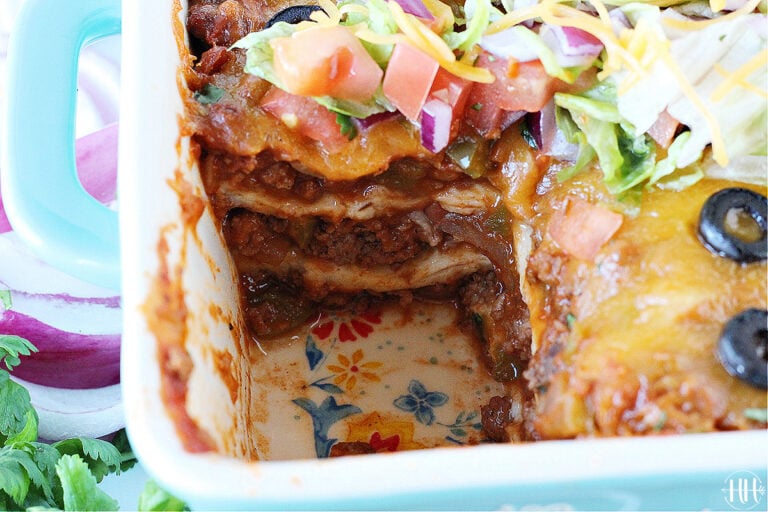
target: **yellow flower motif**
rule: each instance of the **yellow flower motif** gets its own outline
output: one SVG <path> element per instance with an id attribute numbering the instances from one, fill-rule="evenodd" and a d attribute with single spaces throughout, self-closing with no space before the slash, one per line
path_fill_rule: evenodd
<path id="1" fill-rule="evenodd" d="M 335 374 L 334 384 L 345 387 L 347 391 L 353 390 L 360 379 L 370 382 L 380 382 L 381 378 L 372 371 L 381 367 L 383 363 L 376 361 L 363 362 L 364 354 L 362 349 L 358 349 L 352 354 L 351 359 L 343 354 L 339 354 L 337 357 L 339 364 L 331 364 L 326 367 Z"/>

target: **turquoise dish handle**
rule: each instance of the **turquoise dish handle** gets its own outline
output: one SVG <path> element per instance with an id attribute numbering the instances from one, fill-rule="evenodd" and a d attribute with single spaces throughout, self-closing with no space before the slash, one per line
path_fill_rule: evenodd
<path id="1" fill-rule="evenodd" d="M 77 177 L 74 149 L 78 60 L 81 49 L 94 40 L 121 33 L 121 0 L 26 0 L 20 12 L 8 46 L 8 94 L 5 127 L 6 144 L 1 176 L 4 208 L 14 230 L 35 255 L 52 266 L 86 281 L 115 290 L 120 288 L 118 215 L 85 192 Z"/>

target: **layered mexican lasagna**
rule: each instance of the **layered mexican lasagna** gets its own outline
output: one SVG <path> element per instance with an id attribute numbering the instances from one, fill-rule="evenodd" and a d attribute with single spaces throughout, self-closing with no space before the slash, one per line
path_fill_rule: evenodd
<path id="1" fill-rule="evenodd" d="M 186 20 L 192 55 L 185 77 L 189 90 L 186 123 L 192 130 L 204 186 L 238 272 L 243 315 L 253 339 L 263 343 L 304 326 L 323 311 L 364 310 L 376 304 L 438 301 L 456 305 L 463 327 L 480 341 L 492 377 L 509 385 L 509 394 L 493 398 L 482 410 L 485 437 L 497 441 L 758 428 L 766 422 L 766 76 L 765 16 L 756 11 L 757 2 L 686 3 L 661 9 L 652 2 L 468 1 L 349 0 L 306 5 L 274 0 L 190 0 Z"/>

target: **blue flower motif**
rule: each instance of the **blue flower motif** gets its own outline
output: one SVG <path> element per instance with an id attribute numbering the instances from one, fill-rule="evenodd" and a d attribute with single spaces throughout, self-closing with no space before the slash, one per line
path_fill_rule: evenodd
<path id="1" fill-rule="evenodd" d="M 417 380 L 412 380 L 409 384 L 408 388 L 409 394 L 398 397 L 393 403 L 398 408 L 407 412 L 414 413 L 416 420 L 425 425 L 431 425 L 435 419 L 434 407 L 438 407 L 443 405 L 448 402 L 449 397 L 445 394 L 441 392 L 428 392 L 424 385 Z"/>

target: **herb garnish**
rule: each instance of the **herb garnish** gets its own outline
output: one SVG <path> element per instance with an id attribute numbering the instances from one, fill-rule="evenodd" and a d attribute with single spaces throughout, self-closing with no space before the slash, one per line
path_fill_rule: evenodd
<path id="1" fill-rule="evenodd" d="M 350 140 L 353 140 L 357 135 L 357 129 L 355 125 L 352 120 L 351 116 L 339 113 L 336 113 L 336 122 L 338 126 L 339 124 L 341 134 L 345 136 Z"/>
<path id="2" fill-rule="evenodd" d="M 28 390 L 10 378 L 10 373 L 20 362 L 20 356 L 27 356 L 38 350 L 28 340 L 14 335 L 0 335 L 0 510 L 51 509 L 55 510 L 100 511 L 119 510 L 118 502 L 97 486 L 109 474 L 117 474 L 130 468 L 137 462 L 124 431 L 117 431 L 110 443 L 105 440 L 79 437 L 46 444 L 38 440 L 38 415 L 32 404 Z M 154 482 L 148 482 L 139 500 L 141 510 L 171 510 L 188 510 L 182 502 L 159 489 Z"/>
<path id="3" fill-rule="evenodd" d="M 205 105 L 217 103 L 224 95 L 225 91 L 223 89 L 211 84 L 205 84 L 200 90 L 195 92 L 193 96 L 196 101 Z"/>

